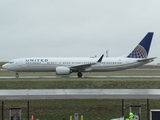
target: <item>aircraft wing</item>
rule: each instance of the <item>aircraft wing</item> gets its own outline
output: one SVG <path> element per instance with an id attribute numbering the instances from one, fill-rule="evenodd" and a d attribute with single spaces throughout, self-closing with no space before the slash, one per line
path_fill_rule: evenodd
<path id="1" fill-rule="evenodd" d="M 151 58 L 145 58 L 147 59 L 138 60 L 138 62 L 141 62 L 152 61 L 156 58 L 158 57 L 153 57 Z"/>
<path id="2" fill-rule="evenodd" d="M 98 61 L 94 63 L 84 64 L 75 66 L 71 66 L 70 69 L 74 71 L 87 71 L 91 70 L 91 66 L 94 65 L 98 64 L 96 63 L 101 63 L 102 60 L 104 55 L 102 55 L 98 60 Z"/>
<path id="3" fill-rule="evenodd" d="M 93 65 L 98 64 L 96 63 L 92 63 L 90 64 L 84 64 L 76 66 L 74 66 L 70 67 L 71 70 L 80 71 L 84 71 L 85 69 L 89 68 Z"/>

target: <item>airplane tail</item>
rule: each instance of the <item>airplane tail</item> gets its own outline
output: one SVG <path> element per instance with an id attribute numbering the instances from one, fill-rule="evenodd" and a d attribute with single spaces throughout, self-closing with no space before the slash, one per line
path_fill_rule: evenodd
<path id="1" fill-rule="evenodd" d="M 154 32 L 148 32 L 147 34 L 142 40 L 135 48 L 127 57 L 128 58 L 147 58 L 148 56 L 149 51 L 151 42 L 152 41 L 153 33 Z"/>

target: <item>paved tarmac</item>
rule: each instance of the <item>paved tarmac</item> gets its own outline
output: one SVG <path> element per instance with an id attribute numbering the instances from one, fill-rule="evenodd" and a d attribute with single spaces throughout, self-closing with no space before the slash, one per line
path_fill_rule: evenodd
<path id="1" fill-rule="evenodd" d="M 116 79 L 123 78 L 131 78 L 138 79 L 142 78 L 145 79 L 145 78 L 152 79 L 159 79 L 160 77 L 160 76 L 85 76 L 81 78 L 96 78 L 94 79 L 98 78 L 96 79 L 103 78 L 115 78 L 113 79 L 118 78 Z M 42 78 L 49 79 L 64 78 L 77 78 L 77 76 L 20 76 L 17 78 L 29 79 L 27 78 L 31 79 L 35 79 Z M 0 76 L 0 79 L 14 79 L 18 77 L 15 76 Z"/>
<path id="2" fill-rule="evenodd" d="M 21 89 L 17 90 L 13 89 L 8 89 L 10 90 L 0 90 L 0 100 L 31 100 L 48 99 L 160 99 L 160 89 Z"/>

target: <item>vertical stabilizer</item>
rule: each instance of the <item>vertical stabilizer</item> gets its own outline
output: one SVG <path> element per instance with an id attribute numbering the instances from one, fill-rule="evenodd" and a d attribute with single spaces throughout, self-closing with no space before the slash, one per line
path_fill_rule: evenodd
<path id="1" fill-rule="evenodd" d="M 147 58 L 148 56 L 149 51 L 152 39 L 153 35 L 153 32 L 148 32 L 147 34 L 142 40 L 135 48 L 127 57 L 128 58 Z"/>

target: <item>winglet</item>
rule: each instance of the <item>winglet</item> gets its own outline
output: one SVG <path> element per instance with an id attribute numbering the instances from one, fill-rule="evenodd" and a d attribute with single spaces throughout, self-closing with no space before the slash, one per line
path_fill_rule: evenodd
<path id="1" fill-rule="evenodd" d="M 149 51 L 152 39 L 154 33 L 152 32 L 148 32 L 147 34 L 142 40 L 136 47 L 127 57 L 128 58 L 147 58 Z"/>
<path id="2" fill-rule="evenodd" d="M 98 63 L 102 63 L 101 62 L 103 58 L 104 54 L 99 58 L 100 59 L 96 62 Z"/>

